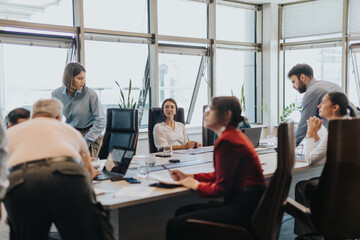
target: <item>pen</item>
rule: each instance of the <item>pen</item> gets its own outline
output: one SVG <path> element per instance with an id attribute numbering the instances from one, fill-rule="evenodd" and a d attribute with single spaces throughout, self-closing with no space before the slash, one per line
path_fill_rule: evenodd
<path id="1" fill-rule="evenodd" d="M 171 170 L 164 165 L 162 165 L 163 168 L 169 171 L 170 175 L 171 174 Z"/>

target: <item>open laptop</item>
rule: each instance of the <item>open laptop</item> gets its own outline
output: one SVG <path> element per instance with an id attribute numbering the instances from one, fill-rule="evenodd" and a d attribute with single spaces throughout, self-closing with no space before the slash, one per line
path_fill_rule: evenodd
<path id="1" fill-rule="evenodd" d="M 126 147 L 114 146 L 112 150 L 110 152 L 108 156 L 103 169 L 101 172 L 102 174 L 97 176 L 94 180 L 118 179 L 120 179 L 124 177 L 126 173 L 132 159 L 135 153 L 135 149 Z"/>
<path id="2" fill-rule="evenodd" d="M 245 128 L 240 130 L 249 138 L 249 139 L 253 144 L 256 149 L 259 145 L 260 138 L 262 130 L 262 128 L 260 127 L 256 128 Z"/>

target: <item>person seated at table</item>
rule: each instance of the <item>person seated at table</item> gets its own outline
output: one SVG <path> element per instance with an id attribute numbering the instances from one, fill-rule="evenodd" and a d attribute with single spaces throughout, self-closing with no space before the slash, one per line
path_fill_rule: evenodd
<path id="1" fill-rule="evenodd" d="M 216 142 L 214 148 L 214 165 L 215 171 L 210 173 L 188 174 L 182 172 L 178 170 L 171 171 L 171 177 L 185 187 L 192 189 L 198 192 L 200 197 L 224 197 L 223 202 L 214 202 L 204 203 L 186 206 L 179 209 L 175 212 L 175 217 L 168 221 L 166 229 L 166 239 L 182 239 L 183 227 L 187 219 L 194 219 L 210 221 L 247 227 L 249 226 L 252 216 L 265 189 L 265 181 L 259 159 L 252 143 L 237 127 L 242 120 L 241 113 L 241 108 L 238 98 L 231 96 L 213 98 L 209 109 L 205 114 L 205 126 L 218 134 L 219 138 Z"/>
<path id="2" fill-rule="evenodd" d="M 186 149 L 200 147 L 201 143 L 194 141 L 189 141 L 185 128 L 184 124 L 180 122 L 175 121 L 174 118 L 177 112 L 178 107 L 176 102 L 173 98 L 169 98 L 164 100 L 162 104 L 161 111 L 158 123 L 154 127 L 153 136 L 154 134 L 154 143 L 156 147 L 159 151 L 166 146 L 172 146 L 173 150 Z"/>
<path id="3" fill-rule="evenodd" d="M 7 128 L 9 128 L 19 123 L 29 120 L 30 116 L 30 111 L 24 108 L 16 108 L 14 109 L 8 113 L 8 114 L 5 118 Z"/>
<path id="4" fill-rule="evenodd" d="M 325 163 L 326 160 L 327 144 L 328 139 L 326 130 L 321 138 L 318 133 L 322 126 L 323 121 L 314 116 L 307 120 L 307 139 L 305 143 L 305 160 L 311 165 L 319 165 Z M 328 120 L 339 119 L 344 118 L 348 113 L 348 109 L 350 117 L 356 117 L 355 110 L 349 106 L 349 102 L 347 96 L 341 92 L 332 92 L 325 95 L 319 105 L 317 106 L 319 110 L 319 116 Z M 297 183 L 295 189 L 295 200 L 305 206 L 310 207 L 311 195 L 315 190 L 318 183 L 319 177 L 318 177 L 307 180 L 304 180 Z M 305 239 L 303 235 L 310 234 L 315 234 L 316 230 L 297 220 L 295 220 L 295 226 L 294 230 L 295 234 L 299 235 L 298 239 Z"/>

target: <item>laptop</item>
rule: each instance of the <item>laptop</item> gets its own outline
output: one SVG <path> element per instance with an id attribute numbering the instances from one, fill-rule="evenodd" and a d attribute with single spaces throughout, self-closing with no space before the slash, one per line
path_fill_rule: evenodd
<path id="1" fill-rule="evenodd" d="M 249 138 L 249 139 L 253 144 L 256 149 L 259 145 L 260 138 L 262 130 L 262 128 L 260 127 L 256 128 L 245 128 L 240 130 Z"/>
<path id="2" fill-rule="evenodd" d="M 115 179 L 122 179 L 125 175 L 132 159 L 135 153 L 135 149 L 126 147 L 114 146 L 112 150 L 110 152 L 106 160 L 104 167 L 102 171 L 99 171 L 103 174 L 97 176 L 94 180 L 98 180 Z"/>

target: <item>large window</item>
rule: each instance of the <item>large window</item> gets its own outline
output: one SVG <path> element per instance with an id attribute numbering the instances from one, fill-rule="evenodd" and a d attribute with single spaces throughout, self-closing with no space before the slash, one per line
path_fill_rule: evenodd
<path id="1" fill-rule="evenodd" d="M 236 96 L 240 99 L 244 98 L 246 107 L 245 111 L 245 115 L 251 122 L 255 122 L 255 113 L 256 91 L 255 84 L 256 86 L 255 77 L 256 68 L 255 63 L 255 57 L 256 53 L 247 51 L 240 51 L 225 49 L 217 49 L 216 77 L 217 81 L 216 88 L 216 96 L 228 95 L 228 96 L 232 94 Z M 244 88 L 244 96 L 242 92 L 242 88 Z"/>
<path id="2" fill-rule="evenodd" d="M 4 89 L 5 111 L 7 112 L 17 107 L 22 107 L 31 108 L 32 104 L 41 98 L 49 98 L 53 90 L 62 85 L 62 75 L 66 62 L 68 50 L 60 48 L 39 47 L 4 44 L 0 44 L 0 58 L 2 59 L 3 69 L 0 77 L 4 82 Z"/>
<path id="3" fill-rule="evenodd" d="M 204 68 L 200 75 L 203 77 L 197 79 L 199 70 L 201 69 L 202 56 L 181 55 L 171 54 L 159 54 L 159 82 L 160 87 L 159 102 L 162 103 L 164 99 L 172 97 L 176 100 L 179 107 L 183 107 L 185 111 L 185 118 L 187 120 L 191 102 L 196 100 L 196 109 L 202 109 L 202 105 L 208 104 L 208 89 L 206 69 Z M 202 117 L 202 111 L 194 111 L 192 116 L 191 125 L 201 125 Z M 197 95 L 197 98 L 193 99 L 193 94 L 197 80 L 201 82 L 200 83 L 199 91 Z"/>
<path id="4" fill-rule="evenodd" d="M 140 93 L 144 86 L 143 83 L 145 68 L 148 56 L 148 45 L 146 44 L 123 43 L 96 41 L 89 41 L 91 40 L 85 42 L 87 76 L 87 85 L 97 91 L 101 102 L 104 105 L 105 109 L 112 107 L 118 107 L 118 104 L 121 103 L 120 94 L 120 90 L 114 81 L 117 81 L 125 95 L 126 104 L 128 102 L 129 82 L 131 78 L 132 86 L 130 99 L 134 99 L 134 102 L 138 102 Z M 142 118 L 146 121 L 147 121 L 147 118 Z"/>

